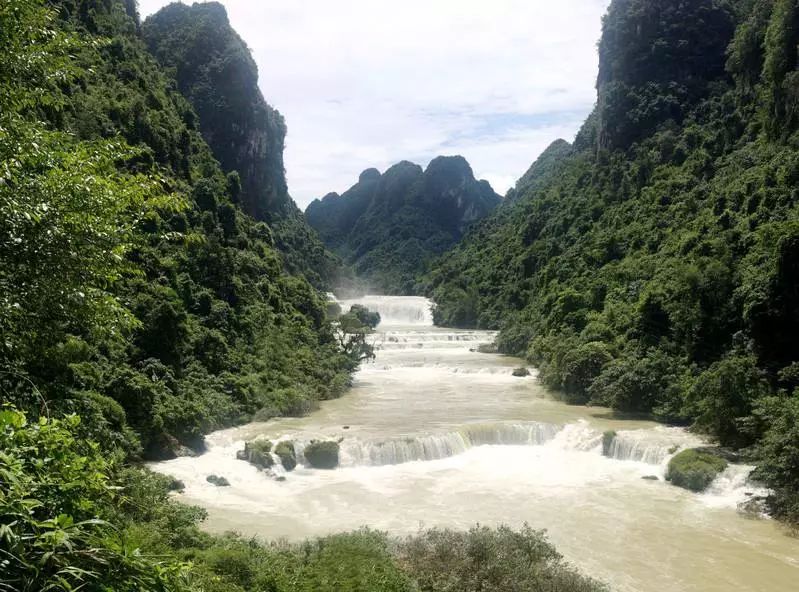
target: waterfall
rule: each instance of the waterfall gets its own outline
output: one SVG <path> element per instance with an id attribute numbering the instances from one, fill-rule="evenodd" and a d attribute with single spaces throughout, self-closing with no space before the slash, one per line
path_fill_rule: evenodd
<path id="1" fill-rule="evenodd" d="M 742 511 L 746 511 L 745 504 L 751 500 L 768 496 L 771 491 L 748 480 L 755 466 L 730 464 L 713 482 L 701 496 L 704 503 L 712 507 L 736 507 Z"/>
<path id="2" fill-rule="evenodd" d="M 630 430 L 620 431 L 614 435 L 605 453 L 610 459 L 634 461 L 657 465 L 662 465 L 672 456 L 680 450 L 701 445 L 702 441 L 682 429 L 659 426 L 651 429 Z"/>
<path id="3" fill-rule="evenodd" d="M 564 425 L 539 422 L 471 424 L 450 432 L 401 438 L 366 440 L 355 438 L 346 438 L 340 442 L 340 464 L 344 467 L 392 465 L 415 461 L 432 461 L 459 455 L 474 447 L 487 445 L 522 446 L 548 445 L 563 450 L 602 454 L 602 432 L 594 428 L 585 419 Z M 606 452 L 606 457 L 620 461 L 632 461 L 661 466 L 677 451 L 700 444 L 699 439 L 681 429 L 658 426 L 654 428 L 623 431 L 615 435 Z M 306 441 L 295 441 L 298 459 L 302 460 Z"/>
<path id="4" fill-rule="evenodd" d="M 583 419 L 576 422 L 568 424 L 561 429 L 552 441 L 552 445 L 561 449 L 587 452 L 592 451 L 599 450 L 602 436 L 600 432 L 590 427 L 589 423 Z"/>
<path id="5" fill-rule="evenodd" d="M 433 326 L 432 309 L 432 303 L 429 299 L 421 297 L 405 297 L 374 295 L 367 295 L 360 298 L 342 300 L 338 302 L 345 313 L 354 304 L 360 304 L 381 315 L 381 326 Z"/>
<path id="6" fill-rule="evenodd" d="M 383 440 L 372 440 L 346 439 L 341 444 L 341 466 L 374 466 L 400 464 L 408 462 L 437 460 L 461 454 L 473 447 L 487 445 L 540 445 L 552 439 L 562 427 L 556 425 L 536 422 L 508 424 L 476 424 L 465 426 L 456 431 L 442 434 Z"/>

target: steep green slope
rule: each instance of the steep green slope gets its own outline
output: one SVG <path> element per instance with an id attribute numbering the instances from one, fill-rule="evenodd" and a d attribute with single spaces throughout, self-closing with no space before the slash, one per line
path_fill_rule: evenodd
<path id="1" fill-rule="evenodd" d="M 35 51 L 29 61 L 49 72 L 33 84 L 13 70 L 4 72 L 10 97 L 28 97 L 8 101 L 4 162 L 18 162 L 11 184 L 4 183 L 3 242 L 0 277 L 4 289 L 0 383 L 5 399 L 34 412 L 78 412 L 88 433 L 105 445 L 121 445 L 128 454 L 162 458 L 200 446 L 203 433 L 253 417 L 305 412 L 318 400 L 338 395 L 358 361 L 340 351 L 318 292 L 304 279 L 286 274 L 271 227 L 245 214 L 236 203 L 240 188 L 236 174 L 225 175 L 196 127 L 197 116 L 147 51 L 131 3 L 108 0 L 65 0 L 57 4 L 62 30 L 77 34 L 65 57 L 48 64 Z"/>
<path id="2" fill-rule="evenodd" d="M 368 169 L 361 174 L 358 183 L 341 195 L 333 193 L 311 203 L 306 210 L 307 220 L 319 233 L 326 245 L 340 255 L 373 290 L 395 294 L 412 294 L 417 292 L 417 278 L 425 271 L 430 260 L 455 244 L 473 223 L 483 218 L 501 202 L 486 181 L 477 181 L 464 158 L 457 156 L 435 158 L 424 172 L 420 166 L 404 161 L 393 166 L 381 175 L 376 169 Z"/>
<path id="3" fill-rule="evenodd" d="M 799 293 L 796 280 L 799 257 L 799 159 L 795 91 L 799 13 L 793 1 L 739 1 L 615 0 L 603 24 L 597 108 L 578 135 L 572 152 L 563 151 L 554 162 L 546 153 L 509 203 L 502 206 L 435 266 L 428 279 L 438 323 L 499 328 L 501 350 L 524 355 L 540 366 L 542 379 L 571 401 L 607 404 L 620 411 L 651 413 L 661 420 L 694 425 L 728 446 L 743 447 L 761 463 L 757 473 L 776 489 L 771 508 L 784 515 L 799 516 L 799 457 L 794 446 L 799 407 Z"/>
<path id="4" fill-rule="evenodd" d="M 328 287 L 336 274 L 338 262 L 323 246 L 289 195 L 283 161 L 284 142 L 287 129 L 283 116 L 266 102 L 259 88 L 257 67 L 245 43 L 231 27 L 224 7 L 216 2 L 188 5 L 173 3 L 148 18 L 142 25 L 142 35 L 150 50 L 167 72 L 176 80 L 178 89 L 188 100 L 198 117 L 198 128 L 225 173 L 238 172 L 241 188 L 234 197 L 244 211 L 256 219 L 269 223 L 277 246 L 290 272 L 304 274 L 316 287 Z"/>

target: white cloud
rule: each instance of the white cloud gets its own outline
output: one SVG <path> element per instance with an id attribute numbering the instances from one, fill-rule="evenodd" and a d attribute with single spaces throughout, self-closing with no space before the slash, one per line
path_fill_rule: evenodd
<path id="1" fill-rule="evenodd" d="M 271 0 L 223 0 L 232 24 L 250 47 L 259 67 L 261 88 L 267 100 L 285 115 L 288 127 L 286 162 L 290 192 L 301 207 L 330 191 L 342 192 L 354 183 L 362 170 L 373 166 L 382 170 L 402 159 L 413 160 L 423 165 L 439 154 L 462 154 L 471 164 L 477 177 L 486 178 L 503 194 L 550 142 L 561 136 L 570 140 L 593 105 L 597 60 L 595 44 L 600 34 L 601 17 L 610 0 L 405 0 L 396 3 L 383 0 L 298 0 L 290 2 Z M 163 0 L 139 0 L 143 17 L 168 3 Z"/>

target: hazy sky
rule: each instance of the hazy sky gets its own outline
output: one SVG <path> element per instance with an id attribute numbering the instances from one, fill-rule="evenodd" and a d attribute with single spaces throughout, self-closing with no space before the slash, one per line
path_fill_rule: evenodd
<path id="1" fill-rule="evenodd" d="M 250 47 L 259 68 L 261 88 L 267 101 L 283 113 L 289 126 L 285 158 L 290 193 L 303 209 L 311 200 L 332 191 L 342 192 L 355 183 L 361 170 L 372 167 L 382 170 L 403 159 L 425 165 L 437 155 L 462 154 L 471 164 L 477 177 L 487 179 L 502 195 L 552 140 L 562 137 L 570 141 L 594 103 L 597 62 L 596 45 L 607 0 L 223 0 L 233 26 Z M 142 18 L 169 3 L 165 0 L 139 0 Z"/>

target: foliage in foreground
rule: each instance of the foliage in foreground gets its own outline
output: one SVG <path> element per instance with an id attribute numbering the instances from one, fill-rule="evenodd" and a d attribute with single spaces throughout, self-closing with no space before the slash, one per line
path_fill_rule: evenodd
<path id="1" fill-rule="evenodd" d="M 185 566 L 173 558 L 161 559 L 146 556 L 127 537 L 116 520 L 114 508 L 121 494 L 111 476 L 117 465 L 102 453 L 97 444 L 75 439 L 74 434 L 80 421 L 77 415 L 50 421 L 44 418 L 30 425 L 23 414 L 9 407 L 0 411 L 0 589 L 18 592 L 49 590 L 135 591 L 180 589 Z"/>

